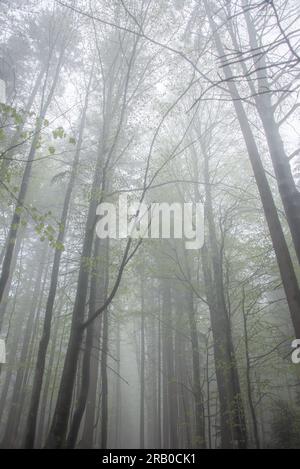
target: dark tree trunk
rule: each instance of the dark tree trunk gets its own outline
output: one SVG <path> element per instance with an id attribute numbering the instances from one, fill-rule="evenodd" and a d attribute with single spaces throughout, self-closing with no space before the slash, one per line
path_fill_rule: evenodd
<path id="1" fill-rule="evenodd" d="M 141 318 L 140 341 L 140 448 L 144 450 L 145 444 L 145 384 L 145 317 L 144 284 L 144 278 L 142 274 L 141 281 Z"/>
<path id="2" fill-rule="evenodd" d="M 159 303 L 159 309 L 158 324 L 157 329 L 158 327 L 157 340 L 157 372 L 158 376 L 157 393 L 157 418 L 158 422 L 157 435 L 157 448 L 160 449 L 162 448 L 162 411 L 161 413 L 162 405 L 161 398 L 162 394 L 161 377 L 162 373 L 161 352 L 161 313 L 160 300 Z"/>
<path id="3" fill-rule="evenodd" d="M 165 327 L 166 315 L 166 286 L 163 284 L 162 291 L 161 325 L 162 333 L 161 331 L 162 354 L 162 444 L 162 448 L 166 449 L 170 448 L 170 439 L 169 416 L 169 412 L 168 379 L 168 362 L 167 355 L 168 357 L 167 342 L 167 335 L 171 332 Z"/>
<path id="4" fill-rule="evenodd" d="M 186 296 L 186 301 L 189 325 L 191 339 L 192 351 L 193 378 L 193 382 L 195 405 L 195 413 L 196 431 L 195 435 L 196 443 L 196 448 L 206 448 L 205 433 L 204 411 L 203 396 L 201 386 L 200 356 L 199 342 L 198 337 L 198 331 L 194 307 L 193 294 L 191 290 L 189 289 Z"/>
<path id="5" fill-rule="evenodd" d="M 90 79 L 86 94 L 85 101 L 80 124 L 78 141 L 72 168 L 71 176 L 69 180 L 60 221 L 60 227 L 57 242 L 58 246 L 55 250 L 54 258 L 51 276 L 49 292 L 47 301 L 42 336 L 40 341 L 34 378 L 29 412 L 26 429 L 25 443 L 24 444 L 25 448 L 33 448 L 34 444 L 38 412 L 43 380 L 45 365 L 47 351 L 50 338 L 51 325 L 58 281 L 58 277 L 62 252 L 61 246 L 64 241 L 67 220 L 72 193 L 76 178 L 78 169 L 79 159 L 85 125 L 89 94 L 92 77 L 91 71 Z"/>
<path id="6" fill-rule="evenodd" d="M 96 344 L 96 350 L 93 350 L 95 331 L 96 327 L 99 326 L 99 321 L 95 321 L 88 326 L 86 333 L 86 338 L 82 363 L 82 367 L 80 387 L 78 400 L 70 426 L 69 434 L 67 440 L 67 447 L 74 448 L 77 438 L 84 411 L 86 407 L 89 391 L 91 372 L 91 359 L 93 354 L 99 350 L 99 343 Z M 94 253 L 95 259 L 99 262 L 99 255 L 102 249 L 106 261 L 104 262 L 94 270 L 91 281 L 90 296 L 90 308 L 89 313 L 90 317 L 93 315 L 97 306 L 97 297 L 96 287 L 100 293 L 100 304 L 104 303 L 107 293 L 108 267 L 107 262 L 108 248 L 108 244 L 106 240 L 101 243 L 100 239 L 96 237 L 94 248 Z M 89 423 L 92 427 L 93 431 L 94 424 L 93 419 Z M 102 271 L 100 276 L 98 271 Z M 93 410 L 94 413 L 95 406 Z"/>
<path id="7" fill-rule="evenodd" d="M 36 276 L 32 299 L 25 329 L 22 347 L 19 360 L 20 366 L 17 373 L 16 380 L 14 384 L 12 400 L 8 416 L 6 428 L 2 443 L 2 447 L 11 447 L 15 446 L 17 438 L 18 418 L 21 403 L 22 385 L 26 368 L 26 363 L 28 359 L 31 337 L 33 333 L 34 323 L 36 319 L 37 305 L 41 289 L 42 273 L 45 266 L 46 244 L 45 245 L 38 263 L 39 267 Z"/>
<path id="8" fill-rule="evenodd" d="M 13 136 L 12 137 L 9 150 L 5 154 L 4 160 L 2 159 L 0 171 L 1 175 L 5 173 L 9 167 L 12 159 L 21 137 L 25 124 L 25 118 L 22 123 L 18 126 Z M 29 97 L 26 105 L 24 111 L 26 117 L 30 112 L 38 92 L 45 72 L 45 67 L 43 67 L 38 74 L 31 93 Z M 2 253 L 1 256 L 2 258 Z"/>
<path id="9" fill-rule="evenodd" d="M 255 403 L 253 397 L 252 385 L 251 380 L 251 362 L 249 348 L 248 338 L 247 317 L 247 313 L 245 309 L 245 293 L 243 289 L 243 296 L 242 311 L 244 331 L 245 351 L 246 359 L 246 373 L 247 393 L 251 416 L 253 427 L 254 438 L 256 449 L 260 449 L 259 433 L 258 429 L 258 425 L 255 407 Z"/>
<path id="10" fill-rule="evenodd" d="M 95 425 L 95 410 L 97 406 L 99 373 L 100 349 L 101 342 L 102 322 L 103 317 L 99 316 L 91 325 L 93 328 L 93 332 L 90 361 L 90 374 L 89 387 L 86 405 L 85 418 L 84 426 L 81 444 L 81 448 L 92 448 L 94 443 Z M 89 305 L 90 316 L 102 305 L 106 297 L 106 288 L 107 280 L 105 276 L 107 267 L 103 259 L 106 259 L 106 241 L 102 242 L 99 238 L 95 238 L 94 253 L 96 261 L 94 270 L 91 279 Z"/>
<path id="11" fill-rule="evenodd" d="M 116 327 L 116 352 L 117 366 L 116 389 L 116 409 L 115 432 L 115 447 L 120 449 L 121 443 L 121 436 L 122 414 L 122 401 L 121 382 L 119 377 L 121 372 L 121 343 L 120 322 L 118 319 Z"/>
<path id="12" fill-rule="evenodd" d="M 102 342 L 101 365 L 101 384 L 102 382 L 101 391 L 102 391 L 101 398 L 101 430 L 100 434 L 101 440 L 101 449 L 107 449 L 108 425 L 108 387 L 107 364 L 108 342 L 109 319 L 108 316 L 108 311 L 106 310 L 103 315 L 103 337 Z"/>
<path id="13" fill-rule="evenodd" d="M 293 241 L 298 260 L 300 263 L 300 194 L 296 186 L 292 173 L 288 157 L 285 151 L 282 139 L 281 138 L 278 125 L 275 119 L 274 110 L 270 94 L 265 91 L 270 89 L 270 87 L 266 72 L 267 66 L 264 54 L 260 54 L 260 58 L 254 57 L 254 65 L 256 72 L 258 85 L 258 89 L 252 84 L 256 106 L 264 129 L 274 170 L 281 198 L 289 226 Z M 248 2 L 243 1 L 244 11 L 248 31 L 250 47 L 254 50 L 259 50 L 255 27 L 252 19 L 248 10 Z M 243 70 L 247 69 L 243 61 L 241 62 Z M 251 84 L 251 79 L 247 81 Z"/>
<path id="14" fill-rule="evenodd" d="M 56 88 L 64 57 L 64 50 L 62 50 L 60 55 L 51 87 L 45 103 L 41 102 L 41 107 L 36 126 L 27 161 L 23 175 L 15 209 L 7 238 L 6 248 L 2 268 L 0 279 L 0 305 L 1 305 L 6 286 L 9 280 L 12 266 L 12 262 L 15 248 L 16 240 L 20 229 L 21 215 L 26 198 L 28 188 L 31 176 L 33 162 L 35 157 L 37 145 L 43 123 L 50 104 Z M 2 320 L 0 316 L 0 324 Z"/>
<path id="15" fill-rule="evenodd" d="M 43 439 L 45 424 L 45 420 L 47 408 L 47 400 L 48 400 L 51 377 L 53 370 L 54 363 L 55 357 L 55 350 L 56 348 L 59 323 L 59 319 L 57 319 L 53 328 L 53 337 L 51 346 L 49 352 L 49 362 L 47 366 L 47 371 L 44 382 L 43 391 L 41 401 L 38 427 L 37 436 L 37 441 L 36 445 L 38 449 L 43 445 Z"/>
<path id="16" fill-rule="evenodd" d="M 245 142 L 255 178 L 263 207 L 277 261 L 291 316 L 296 338 L 300 338 L 300 292 L 292 261 L 279 218 L 278 214 L 258 150 L 249 122 L 242 103 L 241 103 L 237 89 L 232 80 L 232 75 L 230 67 L 224 67 L 224 74 L 226 79 L 229 92 L 231 96 Z M 225 57 L 225 52 L 216 27 L 212 18 L 208 1 L 204 0 L 205 7 L 214 36 L 216 47 L 219 57 Z"/>
<path id="17" fill-rule="evenodd" d="M 81 258 L 75 303 L 72 315 L 72 322 L 70 335 L 58 396 L 52 424 L 50 430 L 46 443 L 46 448 L 58 448 L 62 446 L 65 439 L 70 412 L 74 385 L 76 376 L 77 365 L 83 334 L 83 330 L 82 325 L 84 320 L 89 278 L 89 272 L 85 260 L 91 256 L 96 220 L 96 211 L 99 199 L 97 195 L 101 186 L 102 172 L 102 146 L 99 145 L 98 155 L 92 188 L 87 220 Z"/>
<path id="18" fill-rule="evenodd" d="M 171 289 L 169 285 L 165 285 L 163 293 L 163 316 L 165 332 L 165 338 L 164 336 L 166 351 L 166 371 L 168 403 L 168 409 L 169 445 L 171 449 L 178 449 L 178 418 L 177 395 L 177 385 L 174 366 L 174 350 L 173 343 L 172 318 Z"/>
<path id="19" fill-rule="evenodd" d="M 210 312 L 214 344 L 214 354 L 221 415 L 221 434 L 222 446 L 226 448 L 236 447 L 245 448 L 247 443 L 246 426 L 244 412 L 237 368 L 232 339 L 231 334 L 231 328 L 229 316 L 224 295 L 224 288 L 220 249 L 217 239 L 216 229 L 214 219 L 210 181 L 209 176 L 209 166 L 208 157 L 206 153 L 205 145 L 201 142 L 201 147 L 204 159 L 204 175 L 206 200 L 205 207 L 208 229 L 208 235 L 210 250 L 208 251 L 205 245 L 202 250 L 202 260 L 206 291 Z"/>

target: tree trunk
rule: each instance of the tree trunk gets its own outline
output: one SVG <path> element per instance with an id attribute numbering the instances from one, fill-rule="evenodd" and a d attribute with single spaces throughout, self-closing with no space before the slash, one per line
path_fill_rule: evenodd
<path id="1" fill-rule="evenodd" d="M 253 399 L 252 387 L 251 378 L 251 363 L 249 351 L 248 335 L 247 320 L 247 314 L 245 310 L 245 293 L 243 288 L 243 296 L 242 311 L 244 331 L 245 350 L 246 360 L 246 371 L 247 393 L 251 416 L 253 427 L 254 438 L 256 449 L 260 449 L 259 435 L 257 419 L 254 400 Z"/>
<path id="2" fill-rule="evenodd" d="M 82 363 L 82 372 L 78 402 L 73 416 L 67 441 L 67 447 L 72 448 L 75 446 L 82 418 L 87 402 L 89 391 L 91 372 L 91 363 L 92 355 L 98 351 L 99 351 L 99 341 L 95 345 L 97 350 L 93 350 L 94 339 L 95 333 L 99 340 L 99 333 L 96 333 L 96 327 L 100 327 L 99 321 L 95 321 L 88 326 L 86 333 L 86 337 L 84 353 Z M 104 262 L 95 269 L 91 280 L 90 297 L 90 318 L 94 313 L 98 303 L 103 304 L 107 294 L 107 282 L 108 276 L 107 267 L 107 262 Z M 106 240 L 102 242 L 98 237 L 95 241 L 94 252 L 95 259 L 99 262 L 99 255 L 102 250 L 105 257 L 108 255 L 108 244 Z M 93 434 L 94 422 L 93 418 L 89 423 Z M 100 302 L 97 296 L 96 288 L 98 288 L 98 292 L 100 292 Z M 100 276 L 98 271 L 102 271 Z M 96 357 L 99 358 L 99 352 Z M 98 359 L 97 361 L 97 369 L 98 367 Z M 93 415 L 94 411 L 95 407 L 93 407 Z"/>
<path id="3" fill-rule="evenodd" d="M 158 325 L 157 340 L 158 344 L 157 345 L 157 372 L 158 376 L 157 395 L 157 418 L 158 422 L 157 437 L 157 448 L 160 449 L 162 448 L 162 411 L 161 413 L 162 405 L 161 398 L 162 394 L 161 377 L 162 373 L 161 352 L 161 313 L 160 300 L 159 303 L 159 308 Z"/>
<path id="4" fill-rule="evenodd" d="M 38 117 L 34 135 L 31 145 L 27 161 L 23 175 L 15 209 L 9 231 L 7 239 L 6 249 L 4 257 L 0 279 L 0 305 L 2 303 L 4 292 L 10 276 L 16 240 L 20 227 L 21 215 L 25 201 L 30 180 L 34 158 L 36 153 L 36 149 L 42 126 L 48 109 L 55 91 L 57 85 L 60 72 L 62 65 L 64 54 L 64 50 L 61 50 L 52 85 L 45 103 L 42 102 L 40 112 Z M 2 320 L 0 316 L 0 324 Z"/>
<path id="5" fill-rule="evenodd" d="M 193 294 L 190 288 L 186 295 L 186 302 L 192 349 L 193 380 L 195 407 L 195 413 L 196 431 L 195 436 L 196 444 L 196 448 L 206 448 L 205 433 L 204 410 L 202 389 L 201 388 L 200 356 L 197 322 L 196 322 L 194 306 Z"/>
<path id="6" fill-rule="evenodd" d="M 145 444 L 145 415 L 144 417 L 145 409 L 145 313 L 144 290 L 144 277 L 142 274 L 141 279 L 141 318 L 140 341 L 140 448 L 144 450 Z"/>
<path id="7" fill-rule="evenodd" d="M 17 424 L 20 404 L 24 374 L 26 368 L 25 365 L 27 360 L 31 336 L 32 336 L 38 300 L 41 288 L 42 274 L 45 265 L 46 245 L 45 243 L 39 264 L 39 267 L 37 273 L 33 292 L 33 296 L 25 329 L 22 347 L 19 360 L 20 366 L 18 370 L 16 380 L 14 384 L 12 400 L 8 416 L 6 428 L 2 443 L 3 447 L 15 446 L 17 435 Z"/>
<path id="8" fill-rule="evenodd" d="M 177 385 L 174 366 L 174 351 L 173 344 L 172 321 L 171 289 L 169 285 L 165 285 L 163 295 L 163 316 L 165 332 L 165 338 L 164 336 L 166 351 L 166 371 L 168 403 L 168 409 L 169 445 L 170 449 L 178 449 L 178 427 L 177 429 L 178 421 L 177 394 Z"/>
<path id="9" fill-rule="evenodd" d="M 264 129 L 274 170 L 281 198 L 289 226 L 293 241 L 298 260 L 300 264 L 300 194 L 296 186 L 292 173 L 289 161 L 280 135 L 279 128 L 276 122 L 270 94 L 265 91 L 271 89 L 266 74 L 267 66 L 264 54 L 260 54 L 259 58 L 255 57 L 253 63 L 256 71 L 258 86 L 258 90 L 253 87 L 255 91 L 254 96 L 257 109 Z M 253 50 L 259 50 L 259 46 L 253 21 L 248 10 L 248 2 L 243 1 L 244 13 L 246 21 L 250 45 Z M 242 60 L 242 67 L 245 72 L 245 65 Z M 251 86 L 251 79 L 248 80 Z"/>
<path id="10" fill-rule="evenodd" d="M 107 364 L 108 342 L 109 319 L 108 316 L 108 311 L 106 310 L 103 314 L 103 337 L 102 342 L 101 365 L 101 384 L 102 382 L 101 391 L 102 391 L 101 396 L 101 430 L 100 434 L 101 438 L 101 449 L 107 449 L 108 421 L 108 387 Z"/>
<path id="11" fill-rule="evenodd" d="M 45 425 L 45 419 L 47 407 L 47 403 L 49 392 L 51 378 L 55 357 L 55 351 L 57 340 L 57 336 L 59 324 L 59 320 L 57 317 L 53 330 L 53 337 L 51 347 L 49 351 L 49 362 L 47 367 L 47 371 L 45 379 L 41 401 L 40 411 L 37 436 L 37 448 L 41 447 L 43 443 L 43 437 Z"/>
<path id="12" fill-rule="evenodd" d="M 0 173 L 3 175 L 7 170 L 11 163 L 11 160 L 14 154 L 15 150 L 18 145 L 19 141 L 25 125 L 25 119 L 17 128 L 13 136 L 12 137 L 10 145 L 10 149 L 6 152 L 4 157 L 1 163 Z M 28 101 L 24 110 L 24 115 L 29 114 L 33 105 L 34 101 L 36 97 L 41 84 L 42 79 L 45 73 L 45 69 L 43 66 L 37 76 L 34 86 L 30 95 Z M 1 256 L 2 258 L 2 253 Z"/>
<path id="13" fill-rule="evenodd" d="M 230 67 L 225 67 L 224 72 L 227 83 L 228 89 L 233 100 L 233 106 L 234 106 L 245 142 L 255 178 L 262 203 L 272 242 L 280 272 L 282 281 L 286 296 L 296 337 L 300 339 L 300 292 L 292 261 L 273 198 L 252 131 L 243 106 L 239 98 L 239 94 L 235 85 L 232 81 L 232 75 Z M 216 47 L 219 57 L 225 57 L 225 52 L 215 25 L 211 15 L 208 1 L 204 0 L 205 7 L 214 36 Z"/>
<path id="14" fill-rule="evenodd" d="M 58 277 L 62 252 L 61 246 L 64 241 L 67 220 L 72 193 L 76 178 L 78 169 L 79 159 L 85 125 L 89 94 L 93 71 L 92 67 L 89 83 L 86 94 L 85 101 L 80 124 L 78 141 L 72 168 L 71 176 L 69 180 L 60 221 L 60 227 L 57 242 L 58 246 L 55 251 L 48 297 L 47 302 L 42 335 L 39 346 L 36 365 L 31 398 L 29 409 L 29 413 L 26 427 L 25 448 L 33 448 L 34 444 L 38 412 L 43 380 L 45 365 L 47 351 L 50 338 L 52 316 L 58 281 Z"/>
<path id="15" fill-rule="evenodd" d="M 221 434 L 222 446 L 225 448 L 237 447 L 242 448 L 246 447 L 247 441 L 245 420 L 238 374 L 231 334 L 231 327 L 227 308 L 224 295 L 223 275 L 221 263 L 220 250 L 217 239 L 212 203 L 211 189 L 209 175 L 209 165 L 208 158 L 204 144 L 201 141 L 201 147 L 204 159 L 204 170 L 205 192 L 206 197 L 205 210 L 208 223 L 208 235 L 210 247 L 209 252 L 205 245 L 202 250 L 202 262 L 208 303 L 210 312 L 214 344 L 214 355 L 219 396 L 220 401 L 221 421 Z"/>
<path id="16" fill-rule="evenodd" d="M 89 276 L 89 272 L 86 266 L 86 259 L 91 256 L 95 227 L 99 188 L 101 187 L 102 165 L 102 146 L 99 144 L 98 154 L 91 194 L 91 198 L 89 206 L 81 258 L 75 303 L 72 315 L 72 322 L 70 335 L 58 396 L 52 424 L 50 430 L 46 443 L 46 448 L 57 448 L 61 447 L 65 439 L 70 412 L 73 390 L 77 369 L 77 365 L 83 333 L 82 324 L 84 320 Z"/>

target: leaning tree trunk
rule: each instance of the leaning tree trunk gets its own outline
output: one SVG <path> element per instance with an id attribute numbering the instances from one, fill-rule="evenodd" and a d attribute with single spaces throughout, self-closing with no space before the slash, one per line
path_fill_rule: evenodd
<path id="1" fill-rule="evenodd" d="M 0 174 L 4 175 L 10 165 L 12 161 L 15 150 L 19 147 L 20 140 L 26 121 L 24 117 L 22 124 L 18 125 L 18 126 L 11 139 L 9 148 L 6 150 L 5 155 L 2 159 L 0 170 Z M 42 79 L 45 73 L 45 69 L 43 66 L 37 76 L 34 86 L 29 97 L 26 105 L 24 111 L 24 115 L 27 116 L 30 112 L 36 97 L 41 84 Z"/>
<path id="2" fill-rule="evenodd" d="M 93 67 L 90 76 L 89 84 L 87 88 L 85 100 L 80 123 L 79 134 L 71 175 L 69 180 L 60 221 L 60 227 L 57 239 L 57 246 L 55 250 L 54 258 L 51 276 L 49 292 L 47 302 L 42 335 L 39 346 L 36 365 L 28 417 L 26 428 L 25 440 L 24 444 L 25 448 L 33 448 L 34 444 L 38 412 L 43 380 L 45 365 L 47 351 L 50 338 L 52 316 L 58 281 L 58 277 L 62 252 L 61 244 L 63 244 L 66 230 L 66 226 L 72 194 L 77 174 L 80 154 L 84 132 L 90 87 L 93 73 Z"/>
<path id="3" fill-rule="evenodd" d="M 253 63 L 257 78 L 258 88 L 257 90 L 249 74 L 245 63 L 241 59 L 241 66 L 246 77 L 255 100 L 256 107 L 262 123 L 268 146 L 281 198 L 292 237 L 295 250 L 299 263 L 300 261 L 300 194 L 296 186 L 292 173 L 289 161 L 280 134 L 278 125 L 276 122 L 270 93 L 265 92 L 271 88 L 266 74 L 267 66 L 264 53 L 258 57 L 253 58 Z M 244 1 L 244 13 L 246 21 L 250 45 L 252 49 L 258 51 L 259 46 L 253 21 L 248 10 L 247 2 Z M 236 38 L 229 21 L 228 27 L 234 46 L 238 51 L 238 46 Z"/>
<path id="4" fill-rule="evenodd" d="M 69 432 L 66 443 L 67 447 L 72 448 L 75 446 L 77 439 L 80 426 L 84 411 L 85 411 L 89 393 L 92 367 L 92 357 L 97 358 L 97 367 L 98 369 L 99 347 L 99 343 L 101 324 L 99 320 L 92 322 L 87 328 L 82 367 L 80 388 L 78 400 L 71 423 Z M 91 280 L 89 308 L 89 317 L 92 317 L 98 306 L 103 304 L 107 296 L 108 268 L 108 241 L 96 238 L 94 245 L 94 255 L 97 267 L 93 272 Z M 94 419 L 92 419 L 88 422 L 92 433 L 91 442 L 91 446 L 93 441 Z M 105 257 L 100 259 L 100 254 Z M 93 407 L 93 416 L 94 412 L 95 407 Z M 95 338 L 98 339 L 95 344 Z"/>
<path id="5" fill-rule="evenodd" d="M 99 317 L 90 325 L 93 326 L 93 341 L 92 346 L 93 352 L 90 361 L 90 371 L 89 390 L 85 410 L 84 425 L 81 443 L 81 448 L 93 449 L 95 429 L 95 410 L 97 406 L 98 394 L 99 370 L 100 350 L 101 344 L 102 320 L 102 316 Z M 90 301 L 89 308 L 95 312 L 97 308 L 103 303 L 96 300 L 96 280 L 91 279 L 91 284 Z"/>
<path id="6" fill-rule="evenodd" d="M 10 286 L 12 281 L 13 274 L 15 270 L 17 264 L 19 253 L 21 249 L 22 244 L 24 244 L 24 236 L 25 230 L 20 229 L 16 238 L 15 246 L 14 251 L 12 258 L 11 267 L 10 273 L 5 287 L 3 292 L 2 301 L 0 305 L 0 332 L 3 326 L 4 320 L 6 316 L 7 307 L 9 303 Z"/>
<path id="7" fill-rule="evenodd" d="M 49 390 L 51 382 L 51 378 L 53 370 L 55 358 L 55 351 L 57 343 L 58 329 L 60 320 L 57 318 L 55 324 L 53 328 L 53 336 L 51 346 L 49 352 L 49 361 L 47 367 L 47 371 L 44 382 L 42 395 L 41 400 L 38 428 L 37 435 L 37 440 L 36 445 L 38 448 L 42 447 L 44 430 L 45 424 L 45 418 L 47 410 L 47 403 L 49 394 Z"/>
<path id="8" fill-rule="evenodd" d="M 98 154 L 91 193 L 82 251 L 81 258 L 75 303 L 72 315 L 72 319 L 71 330 L 58 395 L 55 411 L 46 444 L 46 448 L 58 448 L 62 446 L 65 439 L 70 412 L 74 385 L 75 381 L 79 354 L 84 330 L 82 326 L 84 320 L 89 280 L 89 270 L 86 265 L 86 259 L 91 256 L 95 228 L 96 216 L 96 211 L 98 203 L 99 186 L 101 188 L 102 170 L 102 145 L 99 144 Z"/>
<path id="9" fill-rule="evenodd" d="M 245 142 L 255 178 L 263 207 L 278 265 L 292 320 L 296 338 L 300 338 L 300 292 L 292 261 L 279 218 L 277 210 L 258 150 L 249 122 L 235 84 L 233 83 L 231 70 L 228 66 L 224 68 L 224 74 L 226 79 L 229 92 L 231 96 Z M 204 0 L 205 9 L 209 20 L 211 29 L 213 33 L 217 51 L 220 58 L 225 56 L 225 51 L 220 39 L 216 26 L 212 18 L 208 1 Z"/>
<path id="10" fill-rule="evenodd" d="M 27 360 L 29 347 L 37 309 L 38 300 L 41 288 L 42 277 L 42 273 L 45 267 L 46 245 L 43 248 L 41 257 L 39 260 L 38 269 L 37 271 L 32 299 L 25 329 L 22 347 L 19 360 L 20 366 L 17 373 L 16 379 L 14 384 L 12 400 L 8 416 L 6 430 L 2 442 L 2 447 L 9 447 L 14 445 L 16 441 L 18 424 L 17 426 L 22 386 L 25 369 L 26 369 L 25 365 Z"/>
<path id="11" fill-rule="evenodd" d="M 38 117 L 34 135 L 22 179 L 19 193 L 17 197 L 17 203 L 14 212 L 8 235 L 0 280 L 0 305 L 2 303 L 4 292 L 10 276 L 14 251 L 15 247 L 16 239 L 20 229 L 21 216 L 24 206 L 32 171 L 33 162 L 35 157 L 38 141 L 44 120 L 56 88 L 64 57 L 64 50 L 62 50 L 60 55 L 51 88 L 44 104 L 42 101 L 40 112 Z M 2 319 L 0 316 L 0 323 Z"/>

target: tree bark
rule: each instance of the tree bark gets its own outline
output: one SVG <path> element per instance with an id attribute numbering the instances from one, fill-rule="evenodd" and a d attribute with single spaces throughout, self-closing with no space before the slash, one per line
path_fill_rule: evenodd
<path id="1" fill-rule="evenodd" d="M 20 366 L 17 373 L 16 380 L 14 384 L 12 400 L 9 411 L 5 433 L 2 442 L 3 447 L 12 447 L 16 444 L 18 415 L 21 402 L 22 385 L 25 371 L 26 369 L 25 365 L 27 360 L 31 336 L 32 336 L 38 300 L 41 288 L 42 277 L 42 273 L 45 266 L 46 243 L 43 248 L 42 254 L 38 265 L 32 299 L 25 329 L 22 347 L 19 360 Z"/>
<path id="2" fill-rule="evenodd" d="M 24 205 L 31 176 L 33 162 L 36 153 L 36 149 L 42 126 L 48 109 L 55 91 L 58 81 L 64 57 L 64 49 L 62 49 L 55 72 L 54 78 L 48 95 L 46 101 L 41 103 L 41 107 L 36 126 L 29 153 L 28 158 L 23 175 L 15 209 L 9 231 L 7 239 L 6 249 L 4 257 L 0 279 L 0 305 L 1 305 L 6 286 L 9 280 L 16 240 L 20 227 L 21 215 Z M 0 323 L 4 319 L 0 317 Z"/>
<path id="3" fill-rule="evenodd" d="M 254 400 L 253 399 L 252 387 L 251 378 L 251 363 L 249 349 L 248 337 L 247 318 L 247 314 L 245 310 L 245 293 L 243 288 L 242 311 L 244 331 L 245 348 L 246 362 L 246 371 L 247 391 L 248 399 L 250 410 L 252 420 L 254 437 L 255 445 L 257 449 L 260 449 L 259 432 Z"/>
<path id="4" fill-rule="evenodd" d="M 186 302 L 189 326 L 191 339 L 192 353 L 193 379 L 193 385 L 195 405 L 195 419 L 196 425 L 195 432 L 196 448 L 206 448 L 205 431 L 204 413 L 203 396 L 201 386 L 200 356 L 200 352 L 198 336 L 198 331 L 194 307 L 193 294 L 190 288 L 186 294 Z"/>
<path id="5" fill-rule="evenodd" d="M 210 312 L 213 336 L 215 366 L 220 404 L 221 418 L 221 440 L 223 448 L 233 448 L 237 447 L 242 448 L 246 447 L 247 441 L 245 420 L 238 375 L 234 353 L 231 334 L 231 329 L 224 295 L 224 291 L 222 269 L 220 263 L 219 248 L 216 235 L 216 230 L 213 215 L 209 179 L 209 170 L 207 158 L 204 154 L 204 170 L 206 197 L 206 215 L 208 222 L 208 229 L 210 244 L 210 252 L 205 245 L 202 249 L 202 262 L 206 293 Z"/>
<path id="6" fill-rule="evenodd" d="M 99 188 L 101 187 L 102 171 L 102 145 L 99 145 L 98 154 L 94 176 L 86 225 L 80 265 L 74 309 L 72 315 L 72 320 L 70 336 L 56 405 L 54 413 L 53 420 L 46 443 L 46 448 L 57 448 L 61 447 L 65 439 L 70 412 L 72 397 L 76 374 L 78 358 L 84 330 L 82 326 L 84 320 L 87 294 L 88 288 L 89 272 L 86 266 L 85 260 L 91 256 L 95 227 Z"/>
<path id="7" fill-rule="evenodd" d="M 256 56 L 253 65 L 256 72 L 258 87 L 256 88 L 252 80 L 248 75 L 247 68 L 242 60 L 241 63 L 242 68 L 247 78 L 251 92 L 253 92 L 257 110 L 261 120 L 265 134 L 273 166 L 280 195 L 283 205 L 292 237 L 295 250 L 299 263 L 300 261 L 300 194 L 296 186 L 292 173 L 289 161 L 280 134 L 278 125 L 276 122 L 270 93 L 266 92 L 271 89 L 266 74 L 267 66 L 264 53 L 261 53 L 258 59 Z M 259 46 L 253 21 L 248 10 L 248 3 L 243 0 L 244 14 L 246 21 L 250 45 L 253 50 L 259 50 Z M 234 46 L 238 48 L 237 41 L 229 24 L 229 31 L 234 42 Z"/>
<path id="8" fill-rule="evenodd" d="M 292 261 L 279 218 L 278 214 L 258 150 L 248 119 L 238 93 L 236 86 L 232 81 L 232 75 L 230 67 L 225 67 L 224 72 L 229 92 L 231 96 L 245 142 L 255 178 L 263 207 L 278 265 L 291 316 L 296 338 L 300 338 L 300 292 Z M 225 52 L 216 27 L 212 18 L 209 6 L 208 1 L 204 0 L 204 4 L 214 38 L 219 57 L 225 57 Z"/>
<path id="9" fill-rule="evenodd" d="M 71 198 L 77 174 L 84 129 L 85 125 L 89 94 L 93 72 L 93 67 L 91 72 L 80 123 L 79 134 L 72 170 L 65 196 L 63 208 L 61 216 L 59 233 L 57 239 L 58 246 L 55 250 L 54 258 L 51 276 L 49 292 L 47 300 L 46 309 L 43 327 L 43 331 L 39 346 L 37 360 L 33 382 L 33 386 L 26 429 L 25 443 L 24 444 L 25 448 L 33 448 L 34 444 L 38 412 L 43 380 L 45 365 L 47 351 L 50 338 L 51 325 L 58 281 L 58 277 L 62 252 L 61 246 L 64 241 L 67 220 Z"/>
<path id="10" fill-rule="evenodd" d="M 144 284 L 144 277 L 142 274 L 141 279 L 141 318 L 140 341 L 140 448 L 144 450 L 145 444 L 145 384 L 145 317 Z"/>

